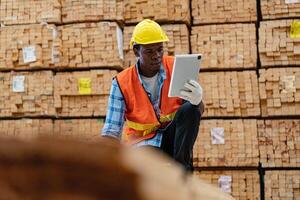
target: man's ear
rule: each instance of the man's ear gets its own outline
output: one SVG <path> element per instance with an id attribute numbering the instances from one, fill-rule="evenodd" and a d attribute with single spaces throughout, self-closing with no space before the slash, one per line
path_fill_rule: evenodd
<path id="1" fill-rule="evenodd" d="M 140 52 L 140 47 L 133 47 L 133 50 L 136 57 L 140 57 L 140 53 L 139 50 Z"/>

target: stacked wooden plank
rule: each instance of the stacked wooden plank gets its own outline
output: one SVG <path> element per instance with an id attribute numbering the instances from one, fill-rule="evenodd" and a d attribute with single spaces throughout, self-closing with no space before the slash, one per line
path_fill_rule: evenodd
<path id="1" fill-rule="evenodd" d="M 186 54 L 189 53 L 189 47 L 190 49 L 189 40 L 189 32 L 187 26 L 183 24 L 175 24 L 173 25 L 162 25 L 162 28 L 166 33 L 169 39 L 169 41 L 165 43 L 164 44 L 164 53 L 168 55 L 182 54 Z M 130 41 L 134 27 L 135 26 L 126 26 L 124 29 L 124 42 L 123 46 L 124 50 L 125 58 L 124 66 L 126 67 L 130 66 L 136 62 L 136 58 L 131 47 L 130 46 Z"/>
<path id="2" fill-rule="evenodd" d="M 290 170 L 288 171 L 284 170 L 282 171 L 266 171 L 265 178 L 264 176 L 265 184 L 265 199 L 268 200 L 282 199 L 287 200 L 298 200 L 300 196 L 300 171 L 298 170 Z"/>
<path id="3" fill-rule="evenodd" d="M 62 42 L 62 59 L 58 66 L 64 68 L 83 68 L 96 67 L 98 68 L 111 67 L 119 69 L 123 66 L 123 39 L 121 30 L 116 22 L 101 22 L 97 23 L 87 23 L 64 25 L 59 28 L 61 32 Z"/>
<path id="4" fill-rule="evenodd" d="M 42 0 L 1 0 L 0 5 L 0 23 L 7 25 L 27 24 L 31 24 L 44 22 L 51 23 L 61 23 L 61 7 L 60 0 L 46 0 L 40 1 Z"/>
<path id="5" fill-rule="evenodd" d="M 258 120 L 258 134 L 260 157 L 260 161 L 263 167 L 299 167 L 300 165 L 300 120 Z"/>
<path id="6" fill-rule="evenodd" d="M 105 116 L 107 105 L 108 98 L 110 90 L 112 78 L 118 73 L 116 71 L 106 70 L 90 70 L 92 71 L 72 72 L 57 73 L 54 80 L 54 105 L 58 116 L 78 117 L 89 116 L 89 117 L 96 116 Z"/>
<path id="7" fill-rule="evenodd" d="M 259 175 L 257 171 L 250 171 L 252 170 L 243 171 L 231 170 L 233 171 L 228 170 L 216 171 L 203 171 L 205 170 L 194 173 L 202 179 L 219 187 L 221 191 L 231 194 L 235 199 L 244 200 L 259 200 L 260 198 L 260 188 Z"/>
<path id="8" fill-rule="evenodd" d="M 289 115 L 291 116 L 300 115 L 300 68 L 274 68 L 270 69 L 262 69 L 258 72 L 260 73 L 259 84 L 261 104 L 262 116 L 276 116 Z"/>
<path id="9" fill-rule="evenodd" d="M 48 119 L 23 119 L 19 120 L 0 120 L 0 137 L 6 136 L 11 137 L 16 137 L 24 139 L 30 139 L 43 135 L 52 135 L 53 133 L 53 124 L 52 120 Z"/>
<path id="10" fill-rule="evenodd" d="M 157 0 L 124 0 L 125 10 L 124 19 L 126 24 L 137 23 L 142 20 L 146 18 L 152 19 L 158 22 L 183 22 L 190 25 L 190 4 L 189 0 L 163 0 L 165 1 Z"/>
<path id="11" fill-rule="evenodd" d="M 100 137 L 100 133 L 103 126 L 103 120 L 95 119 L 66 119 L 62 120 L 55 120 L 54 123 L 54 134 L 55 136 L 66 137 L 77 137 L 81 139 L 91 140 Z"/>
<path id="12" fill-rule="evenodd" d="M 264 20 L 271 19 L 287 18 L 291 18 L 298 17 L 300 14 L 300 1 L 298 0 L 276 0 L 278 1 L 270 0 L 260 0 L 262 15 L 262 16 Z"/>
<path id="13" fill-rule="evenodd" d="M 61 1 L 62 7 L 62 19 L 63 23 L 86 22 L 95 21 L 112 20 L 119 21 L 123 20 L 123 0 L 102 0 L 98 1 L 84 0 L 63 0 Z"/>
<path id="14" fill-rule="evenodd" d="M 203 60 L 201 65 L 201 69 L 240 69 L 251 68 L 255 69 L 257 64 L 256 39 L 256 33 L 255 24 L 227 24 L 223 25 L 216 25 L 194 26 L 192 28 L 191 37 L 192 53 L 199 53 L 203 54 Z"/>
<path id="15" fill-rule="evenodd" d="M 300 35 L 297 32 L 297 21 L 296 23 L 292 20 L 276 20 L 272 21 L 264 21 L 260 23 L 259 34 L 259 52 L 261 64 L 263 67 L 268 66 L 278 66 L 299 65 L 300 63 L 300 46 L 299 39 Z"/>
<path id="16" fill-rule="evenodd" d="M 191 11 L 192 9 L 193 25 L 202 24 L 214 23 L 235 22 L 249 22 L 256 21 L 257 17 L 256 10 L 256 0 L 230 0 L 216 1 L 196 0 L 192 0 L 192 6 Z"/>
<path id="17" fill-rule="evenodd" d="M 56 62 L 58 62 L 61 55 L 60 49 L 61 47 L 61 42 L 59 36 L 58 38 L 56 27 L 53 25 L 42 25 L 39 24 L 35 25 L 23 25 L 2 27 L 0 30 L 0 69 L 7 70 L 29 69 L 38 68 L 53 68 Z"/>
<path id="18" fill-rule="evenodd" d="M 49 71 L 39 71 L 30 73 L 28 72 L 22 72 L 0 73 L 0 117 L 30 116 L 54 116 L 55 114 L 53 92 L 53 72 Z"/>
<path id="19" fill-rule="evenodd" d="M 260 116 L 260 105 L 258 83 L 257 76 L 255 71 L 243 71 L 241 72 L 201 72 L 199 80 L 203 89 L 203 100 L 205 104 L 205 109 L 204 116 L 213 117 L 219 117 L 240 116 L 244 117 L 249 116 Z"/>
<path id="20" fill-rule="evenodd" d="M 194 147 L 193 159 L 195 167 L 231 167 L 254 166 L 258 166 L 259 160 L 259 156 L 257 134 L 257 124 L 256 120 L 202 120 L 199 131 L 199 136 Z"/>

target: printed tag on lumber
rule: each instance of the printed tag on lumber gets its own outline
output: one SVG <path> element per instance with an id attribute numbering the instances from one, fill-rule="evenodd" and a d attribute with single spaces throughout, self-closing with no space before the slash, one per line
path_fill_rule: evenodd
<path id="1" fill-rule="evenodd" d="M 92 93 L 91 84 L 91 78 L 79 78 L 78 85 L 79 90 L 79 94 L 84 95 L 88 95 Z"/>
<path id="2" fill-rule="evenodd" d="M 290 33 L 290 37 L 294 39 L 295 38 L 299 38 L 300 36 L 300 21 L 293 21 L 291 25 Z"/>
<path id="3" fill-rule="evenodd" d="M 29 47 L 24 47 L 23 50 L 23 59 L 24 63 L 36 62 L 35 61 L 37 60 L 36 55 L 36 50 L 35 46 L 27 46 Z"/>
<path id="4" fill-rule="evenodd" d="M 212 144 L 225 144 L 224 133 L 224 128 L 218 127 L 214 128 L 211 128 L 211 140 Z"/>
<path id="5" fill-rule="evenodd" d="M 13 89 L 12 87 L 13 91 L 14 92 L 24 92 L 25 90 L 24 82 L 25 80 L 25 76 L 14 76 L 13 79 L 13 85 L 12 83 Z"/>
<path id="6" fill-rule="evenodd" d="M 283 76 L 282 79 L 282 88 L 283 86 L 282 91 L 284 93 L 294 93 L 296 92 L 295 81 L 296 77 L 294 76 Z"/>
<path id="7" fill-rule="evenodd" d="M 232 177 L 230 176 L 226 176 L 222 175 L 218 180 L 218 183 L 219 187 L 221 190 L 222 191 L 227 193 L 231 193 L 231 189 Z"/>
<path id="8" fill-rule="evenodd" d="M 300 2 L 299 0 L 285 0 L 286 5 L 287 4 L 298 3 Z"/>

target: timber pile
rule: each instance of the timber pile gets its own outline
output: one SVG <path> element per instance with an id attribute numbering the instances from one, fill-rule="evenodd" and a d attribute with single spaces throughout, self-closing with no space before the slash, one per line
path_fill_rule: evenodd
<path id="1" fill-rule="evenodd" d="M 222 25 L 216 25 L 194 26 L 192 28 L 190 39 L 191 37 L 192 53 L 199 53 L 203 54 L 203 60 L 201 65 L 201 69 L 242 69 L 249 68 L 255 69 L 257 62 L 257 54 L 256 50 L 257 46 L 256 37 L 256 31 L 255 24 L 226 24 Z"/>
<path id="2" fill-rule="evenodd" d="M 299 17 L 300 13 L 300 1 L 298 0 L 276 0 L 278 1 L 270 0 L 260 0 L 263 20 L 272 19 L 286 18 L 290 18 Z"/>
<path id="3" fill-rule="evenodd" d="M 86 0 L 63 0 L 61 1 L 62 7 L 62 19 L 63 23 L 69 23 L 97 21 L 109 20 L 122 21 L 123 19 L 123 0 L 102 0 L 98 1 Z"/>
<path id="4" fill-rule="evenodd" d="M 244 170 L 245 171 L 236 170 L 208 171 L 202 171 L 196 172 L 196 175 L 200 177 L 201 179 L 213 184 L 217 186 L 224 192 L 231 194 L 235 199 L 244 200 L 260 200 L 260 184 L 258 171 Z"/>
<path id="5" fill-rule="evenodd" d="M 270 67 L 279 66 L 300 65 L 300 46 L 299 39 L 300 35 L 297 31 L 297 27 L 300 22 L 298 22 L 291 20 L 276 20 L 272 21 L 265 21 L 260 23 L 259 34 L 259 51 L 260 59 L 262 67 L 272 66 Z"/>
<path id="6" fill-rule="evenodd" d="M 256 0 L 230 0 L 216 1 L 196 0 L 192 0 L 192 9 L 193 23 L 194 25 L 203 24 L 217 23 L 234 22 L 254 22 L 257 20 L 256 5 Z"/>
<path id="7" fill-rule="evenodd" d="M 260 161 L 263 167 L 300 167 L 300 160 L 299 156 L 300 152 L 300 120 L 258 120 L 258 134 L 260 157 Z"/>
<path id="8" fill-rule="evenodd" d="M 49 135 L 53 134 L 53 123 L 51 119 L 23 119 L 19 120 L 0 120 L 0 135 L 1 137 L 5 136 L 10 137 L 16 137 L 24 139 L 32 139 L 46 134 Z"/>
<path id="9" fill-rule="evenodd" d="M 116 22 L 100 22 L 98 23 L 87 23 L 64 25 L 59 28 L 62 40 L 62 61 L 57 65 L 61 68 L 92 68 L 90 67 L 105 68 L 110 67 L 116 69 L 122 69 L 123 63 L 123 39 L 122 31 Z"/>
<path id="10" fill-rule="evenodd" d="M 137 23 L 146 18 L 154 20 L 158 22 L 179 23 L 177 22 L 186 23 L 188 26 L 190 23 L 190 0 L 163 0 L 165 1 L 157 0 L 124 0 L 125 11 L 124 18 L 126 24 Z"/>
<path id="11" fill-rule="evenodd" d="M 24 25 L 1 27 L 0 30 L 0 69 L 4 70 L 8 70 L 29 69 L 54 68 L 55 64 L 59 61 L 61 54 L 60 50 L 61 48 L 61 43 L 60 39 L 57 34 L 57 29 L 55 25 L 42 25 L 39 24 L 35 25 Z"/>
<path id="12" fill-rule="evenodd" d="M 67 72 L 57 73 L 54 80 L 54 106 L 58 116 L 63 117 L 80 117 L 105 116 L 107 107 L 108 100 L 112 79 L 117 73 L 116 71 L 112 70 L 90 70 L 92 71 L 74 72 Z"/>
<path id="13" fill-rule="evenodd" d="M 109 140 L 100 140 L 96 142 L 81 142 L 74 140 L 41 139 L 29 142 L 25 142 L 2 138 L 0 141 L 0 190 L 1 196 L 5 199 L 12 199 L 16 200 L 27 199 L 38 200 L 42 199 L 53 200 L 65 200 L 78 199 L 82 200 L 103 199 L 119 200 L 121 196 L 123 200 L 194 200 L 198 199 L 215 200 L 233 200 L 229 195 L 218 190 L 216 187 L 201 181 L 195 177 L 186 174 L 177 166 L 171 161 L 154 152 L 129 149 L 122 146 Z"/>
<path id="14" fill-rule="evenodd" d="M 167 55 L 184 54 L 188 54 L 189 52 L 190 45 L 189 44 L 189 32 L 187 26 L 183 24 L 173 24 L 171 25 L 162 25 L 162 28 L 168 36 L 169 40 L 168 42 L 164 43 L 164 53 Z M 136 57 L 131 47 L 130 46 L 130 41 L 134 27 L 135 26 L 125 26 L 124 29 L 124 43 L 123 45 L 125 57 L 124 67 L 128 67 L 136 63 Z"/>
<path id="15" fill-rule="evenodd" d="M 265 199 L 268 200 L 282 199 L 289 200 L 298 200 L 300 196 L 300 171 L 298 170 L 294 170 L 288 171 L 282 170 L 284 171 L 266 171 L 265 178 L 264 176 L 265 184 Z"/>
<path id="16" fill-rule="evenodd" d="M 244 117 L 249 116 L 260 116 L 260 104 L 258 84 L 257 76 L 255 71 L 243 71 L 241 72 L 201 72 L 199 80 L 202 87 L 204 95 L 203 100 L 205 104 L 205 109 L 204 116 L 213 117 L 219 117 L 240 116 Z"/>
<path id="17" fill-rule="evenodd" d="M 257 135 L 257 120 L 202 120 L 201 125 L 199 131 L 199 136 L 195 143 L 193 155 L 194 167 L 241 167 L 258 166 L 259 160 L 258 142 Z"/>
<path id="18" fill-rule="evenodd" d="M 7 25 L 33 24 L 38 23 L 44 22 L 49 23 L 61 23 L 61 7 L 60 0 L 25 0 L 27 1 L 21 0 L 1 0 L 0 5 L 0 23 Z"/>
<path id="19" fill-rule="evenodd" d="M 49 71 L 40 71 L 38 72 L 22 72 L 0 73 L 0 117 L 8 117 L 31 116 L 54 116 L 55 114 L 53 92 L 54 94 L 53 77 L 53 72 Z"/>
<path id="20" fill-rule="evenodd" d="M 258 72 L 260 73 L 259 82 L 260 96 L 261 104 L 262 116 L 278 116 L 287 115 L 291 116 L 300 115 L 300 68 L 273 68 L 271 69 L 262 69 Z"/>

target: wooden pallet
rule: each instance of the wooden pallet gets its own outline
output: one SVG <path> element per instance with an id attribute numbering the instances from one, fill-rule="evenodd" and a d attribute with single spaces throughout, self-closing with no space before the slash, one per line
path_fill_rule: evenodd
<path id="1" fill-rule="evenodd" d="M 300 13 L 300 1 L 296 0 L 276 0 L 278 1 L 270 0 L 260 0 L 261 8 L 261 9 L 263 20 L 271 19 L 286 18 L 290 18 L 299 17 Z"/>
<path id="2" fill-rule="evenodd" d="M 258 134 L 260 157 L 260 163 L 262 163 L 262 167 L 300 167 L 300 120 L 258 120 Z"/>
<path id="3" fill-rule="evenodd" d="M 61 42 L 59 37 L 57 34 L 57 29 L 55 25 L 41 25 L 27 25 L 9 26 L 0 28 L 0 70 L 39 69 L 53 69 L 55 65 L 59 60 L 61 56 Z"/>
<path id="4" fill-rule="evenodd" d="M 116 71 L 112 70 L 90 70 L 92 71 L 74 72 L 67 72 L 57 73 L 54 80 L 54 106 L 58 116 L 63 117 L 80 117 L 105 116 L 107 107 L 108 100 L 112 79 L 117 73 Z"/>
<path id="5" fill-rule="evenodd" d="M 211 171 L 204 170 L 194 173 L 202 179 L 217 186 L 222 190 L 232 195 L 235 199 L 240 200 L 260 200 L 260 184 L 258 171 L 246 170 L 240 171 L 242 170 L 233 170 L 231 171 L 229 170 Z"/>
<path id="6" fill-rule="evenodd" d="M 192 0 L 192 9 L 193 25 L 202 24 L 216 23 L 237 22 L 254 22 L 257 20 L 256 5 L 256 0 L 229 0 L 217 1 L 196 0 Z"/>
<path id="7" fill-rule="evenodd" d="M 69 23 L 99 21 L 110 20 L 119 21 L 123 21 L 124 9 L 123 0 L 102 0 L 98 1 L 90 0 L 61 0 L 62 8 L 62 19 L 63 23 Z"/>
<path id="8" fill-rule="evenodd" d="M 61 62 L 58 63 L 59 68 L 86 68 L 105 68 L 110 67 L 114 69 L 122 69 L 123 63 L 123 49 L 122 32 L 117 23 L 113 22 L 100 22 L 98 23 L 86 23 L 65 25 L 60 27 L 59 28 L 61 34 L 62 42 L 62 57 Z"/>
<path id="9" fill-rule="evenodd" d="M 164 44 L 164 53 L 168 55 L 183 54 L 185 54 L 189 53 L 189 47 L 190 49 L 189 40 L 189 32 L 187 26 L 183 24 L 175 24 L 173 25 L 162 25 L 162 28 L 166 33 L 169 39 L 169 41 L 165 43 Z M 125 26 L 124 29 L 124 41 L 123 45 L 124 51 L 125 56 L 124 67 L 128 67 L 136 63 L 136 57 L 131 47 L 130 46 L 130 41 L 134 27 L 135 26 Z"/>
<path id="10" fill-rule="evenodd" d="M 262 116 L 279 116 L 286 115 L 293 116 L 300 115 L 300 81 L 299 83 L 300 75 L 300 68 L 272 68 L 268 69 L 262 69 L 259 71 L 260 75 L 259 80 L 259 85 L 261 105 Z"/>
<path id="11" fill-rule="evenodd" d="M 265 178 L 264 176 L 265 188 L 265 199 L 268 200 L 282 199 L 291 200 L 298 200 L 300 196 L 300 171 L 298 170 L 293 170 L 289 171 L 283 170 L 277 171 L 266 171 Z"/>
<path id="12" fill-rule="evenodd" d="M 124 18 L 126 24 L 137 23 L 146 18 L 156 20 L 154 21 L 161 22 L 176 23 L 180 22 L 183 23 L 190 24 L 190 4 L 189 0 L 162 0 L 164 1 L 158 0 L 124 0 L 125 11 Z"/>
<path id="13" fill-rule="evenodd" d="M 203 60 L 201 64 L 201 69 L 251 69 L 249 68 L 255 69 L 257 64 L 256 37 L 256 31 L 255 24 L 227 24 L 225 25 L 216 25 L 194 26 L 192 27 L 191 36 L 191 41 L 192 53 L 199 53 L 203 54 Z"/>
<path id="14" fill-rule="evenodd" d="M 202 120 L 200 126 L 199 131 L 199 135 L 196 141 L 194 148 L 193 155 L 194 167 L 247 167 L 252 166 L 257 167 L 259 163 L 258 138 L 257 137 L 257 120 Z"/>
<path id="15" fill-rule="evenodd" d="M 279 66 L 300 65 L 300 45 L 299 40 L 300 42 L 299 35 L 298 38 L 291 38 L 291 29 L 293 20 L 274 20 L 272 21 L 266 21 L 260 22 L 259 35 L 259 53 L 261 65 L 263 67 L 271 66 L 272 67 Z"/>
<path id="16" fill-rule="evenodd" d="M 203 100 L 205 107 L 204 117 L 231 117 L 236 116 L 240 117 L 255 116 L 260 116 L 260 104 L 258 84 L 257 76 L 255 71 L 243 71 L 241 72 L 200 72 L 199 80 L 201 85 L 203 89 Z"/>
<path id="17" fill-rule="evenodd" d="M 47 23 L 61 23 L 61 7 L 60 0 L 25 0 L 27 1 L 21 0 L 1 0 L 0 5 L 0 24 L 10 25 L 31 24 L 46 22 Z"/>
<path id="18" fill-rule="evenodd" d="M 53 72 L 49 71 L 39 71 L 37 72 L 22 72 L 0 73 L 0 117 L 9 117 L 32 116 L 54 116 L 55 114 L 53 92 L 54 94 L 53 76 Z"/>

